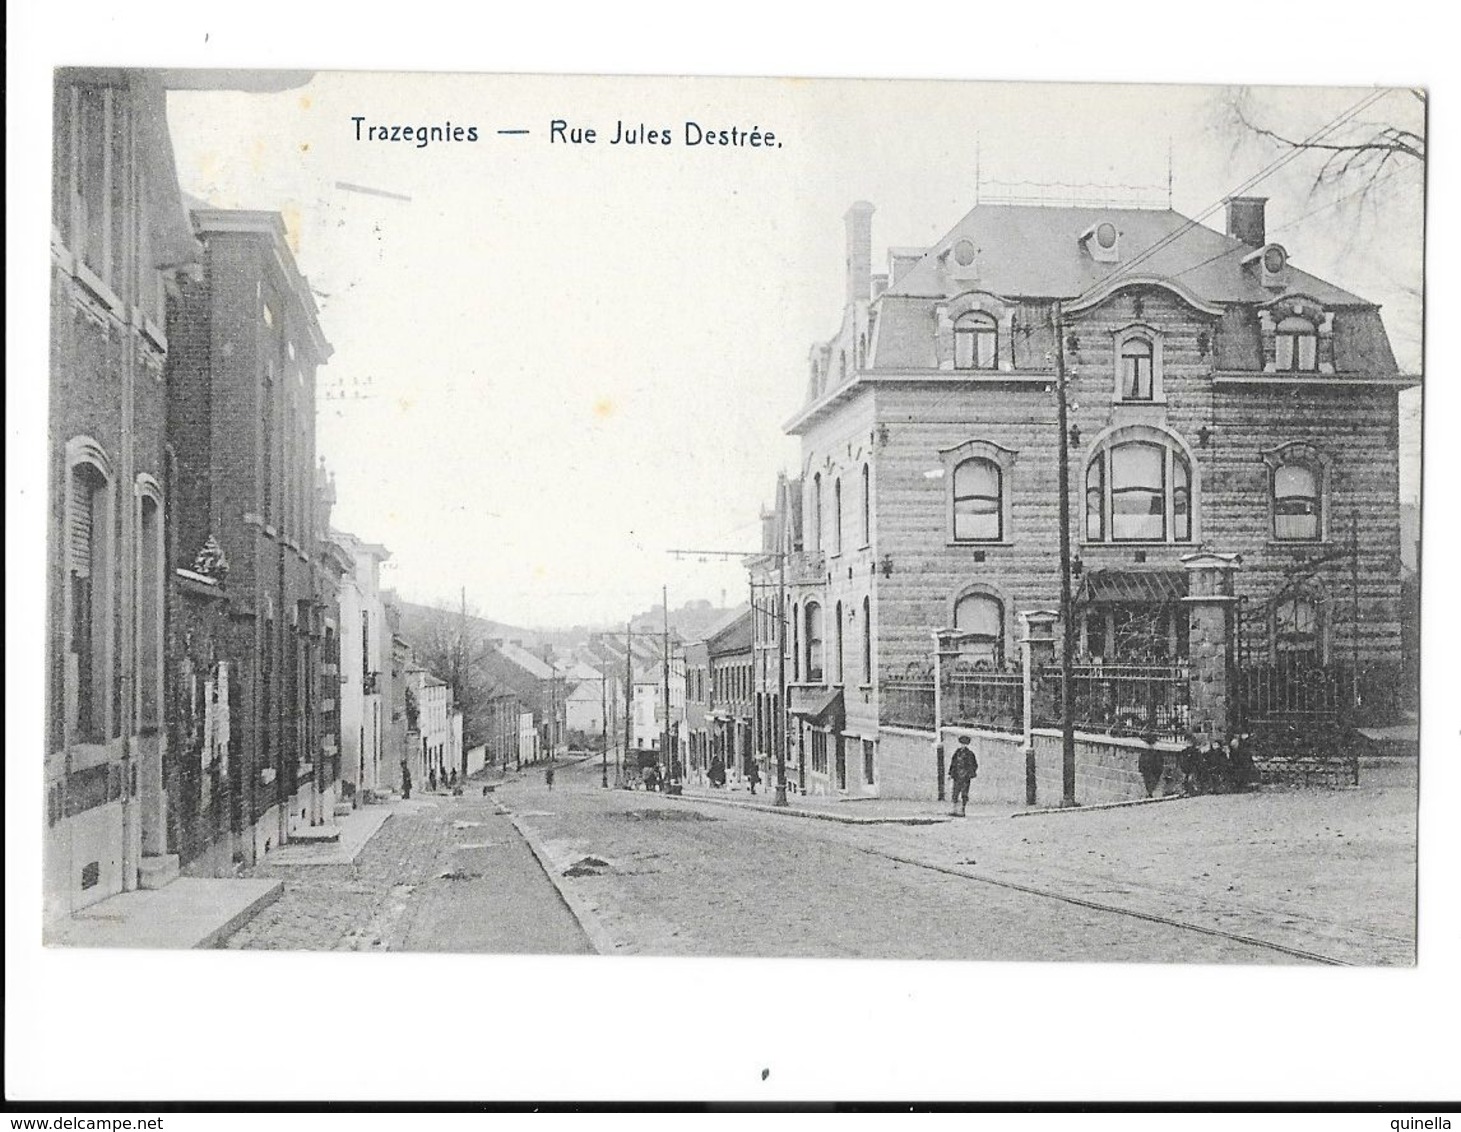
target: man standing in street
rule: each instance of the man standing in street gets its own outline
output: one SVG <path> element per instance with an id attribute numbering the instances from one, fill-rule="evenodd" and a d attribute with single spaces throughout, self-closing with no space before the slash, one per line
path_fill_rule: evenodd
<path id="1" fill-rule="evenodd" d="M 401 770 L 403 793 L 404 799 L 410 799 L 411 795 L 412 781 L 409 768 L 407 761 L 404 758 L 401 762 Z"/>
<path id="2" fill-rule="evenodd" d="M 950 762 L 949 773 L 953 783 L 953 816 L 965 816 L 970 790 L 971 779 L 977 775 L 978 766 L 977 757 L 970 746 L 971 738 L 962 735 Z"/>

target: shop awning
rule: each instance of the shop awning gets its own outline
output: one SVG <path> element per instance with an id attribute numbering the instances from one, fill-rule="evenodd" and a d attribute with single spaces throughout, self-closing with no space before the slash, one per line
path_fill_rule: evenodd
<path id="1" fill-rule="evenodd" d="M 1092 569 L 1085 572 L 1075 599 L 1078 604 L 1176 604 L 1187 596 L 1186 570 L 1155 569 L 1151 570 L 1117 569 Z"/>
<path id="2" fill-rule="evenodd" d="M 789 689 L 789 709 L 792 714 L 812 724 L 833 724 L 840 728 L 845 714 L 842 688 L 828 690 L 820 687 L 804 687 L 794 686 Z"/>

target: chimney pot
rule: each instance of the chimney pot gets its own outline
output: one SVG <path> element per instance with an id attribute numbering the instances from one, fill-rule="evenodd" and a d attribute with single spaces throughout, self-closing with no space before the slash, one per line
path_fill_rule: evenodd
<path id="1" fill-rule="evenodd" d="M 1262 247 L 1267 243 L 1265 219 L 1266 197 L 1230 197 L 1225 199 L 1227 234 L 1253 247 Z"/>

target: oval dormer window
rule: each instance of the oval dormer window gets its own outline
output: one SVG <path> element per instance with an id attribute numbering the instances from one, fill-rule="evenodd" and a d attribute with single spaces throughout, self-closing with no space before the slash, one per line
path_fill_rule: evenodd
<path id="1" fill-rule="evenodd" d="M 1283 271 L 1286 261 L 1285 251 L 1280 247 L 1271 245 L 1263 254 L 1263 263 L 1265 271 L 1271 274 L 1277 274 Z"/>
<path id="2" fill-rule="evenodd" d="M 1114 225 L 1110 222 L 1103 222 L 1096 227 L 1095 237 L 1098 244 L 1102 249 L 1110 250 L 1116 246 L 1118 233 Z"/>
<path id="3" fill-rule="evenodd" d="M 953 253 L 956 263 L 962 267 L 968 267 L 972 265 L 976 254 L 976 250 L 972 242 L 967 239 L 961 239 L 953 246 Z"/>

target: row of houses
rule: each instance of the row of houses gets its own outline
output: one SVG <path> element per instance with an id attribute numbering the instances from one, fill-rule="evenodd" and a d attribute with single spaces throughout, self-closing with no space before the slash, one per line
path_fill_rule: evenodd
<path id="1" fill-rule="evenodd" d="M 404 775 L 467 766 L 449 689 L 413 662 L 393 596 L 379 584 L 386 548 L 331 527 L 335 488 L 314 447 L 318 371 L 331 356 L 308 282 L 299 272 L 278 213 L 213 209 L 180 193 L 166 120 L 166 91 L 159 71 L 58 70 L 55 87 L 51 294 L 44 870 L 47 918 L 62 915 L 121 891 L 166 884 L 181 872 L 217 876 L 252 862 L 302 829 L 334 822 L 337 807 L 402 787 Z M 286 89 L 296 78 L 175 75 L 169 81 Z"/>
<path id="2" fill-rule="evenodd" d="M 692 688 L 708 680 L 718 715 L 732 716 L 733 749 L 769 765 L 783 748 L 793 791 L 931 798 L 940 788 L 945 725 L 1032 737 L 1016 673 L 1029 649 L 1048 663 L 1065 633 L 1092 689 L 1078 722 L 1090 732 L 1221 740 L 1258 714 L 1255 676 L 1329 693 L 1277 706 L 1378 719 L 1404 698 L 1397 397 L 1420 378 L 1399 372 L 1376 305 L 1300 269 L 1267 233 L 1264 198 L 1230 198 L 1223 233 L 1164 209 L 1042 207 L 980 203 L 931 247 L 890 247 L 885 271 L 872 269 L 871 205 L 859 201 L 845 215 L 847 280 L 838 331 L 812 349 L 804 402 L 785 428 L 802 443 L 800 468 L 780 477 L 763 520 L 763 552 L 747 560 L 755 601 L 730 633 L 738 650 L 722 695 L 707 654 L 691 663 Z M 1061 625 L 1060 452 L 1067 464 L 1074 601 L 1070 625 Z M 1058 361 L 1066 373 L 1067 420 L 1062 430 L 1056 396 Z M 1124 690 L 1114 676 L 1124 664 L 1144 683 Z M 951 670 L 973 691 L 955 695 Z"/>

